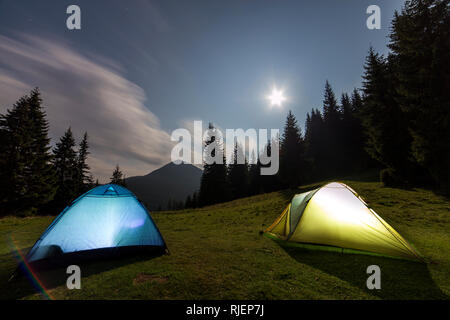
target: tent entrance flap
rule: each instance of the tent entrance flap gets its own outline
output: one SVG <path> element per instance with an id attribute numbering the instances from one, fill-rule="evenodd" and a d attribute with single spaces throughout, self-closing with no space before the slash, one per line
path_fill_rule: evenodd
<path id="1" fill-rule="evenodd" d="M 276 219 L 272 225 L 267 228 L 264 232 L 273 234 L 282 239 L 287 239 L 287 235 L 289 234 L 289 224 L 285 222 L 289 221 L 288 220 L 288 217 L 291 205 L 289 204 L 284 210 L 280 216 Z"/>
<path id="2" fill-rule="evenodd" d="M 290 225 L 289 230 L 290 230 L 289 234 L 287 238 L 289 239 L 292 235 L 294 230 L 296 229 L 305 209 L 308 202 L 319 189 L 315 189 L 315 190 L 297 195 L 292 199 L 290 209 L 289 223 Z"/>

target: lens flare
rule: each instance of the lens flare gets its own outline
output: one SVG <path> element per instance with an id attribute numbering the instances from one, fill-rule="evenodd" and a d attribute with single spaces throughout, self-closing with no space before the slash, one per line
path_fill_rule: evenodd
<path id="1" fill-rule="evenodd" d="M 12 236 L 10 234 L 10 245 L 11 251 L 13 255 L 17 262 L 20 269 L 33 286 L 41 295 L 45 299 L 50 300 L 54 300 L 54 297 L 52 297 L 42 282 L 41 282 L 36 274 L 29 265 L 26 260 L 24 254 L 20 250 L 16 244 Z"/>
<path id="2" fill-rule="evenodd" d="M 286 99 L 282 90 L 278 90 L 277 88 L 273 88 L 272 93 L 266 98 L 270 101 L 270 105 L 272 106 L 281 107 L 282 104 Z"/>

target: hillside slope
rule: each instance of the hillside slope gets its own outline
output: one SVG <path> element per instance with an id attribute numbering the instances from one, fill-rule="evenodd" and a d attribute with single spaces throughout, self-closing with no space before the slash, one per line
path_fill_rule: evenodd
<path id="1" fill-rule="evenodd" d="M 199 189 L 202 170 L 190 164 L 185 164 L 175 165 L 172 162 L 144 176 L 137 176 L 126 178 L 126 184 L 129 189 L 138 196 L 139 199 L 144 202 L 147 208 L 152 211 L 159 208 L 166 209 L 169 199 L 179 201 L 185 201 L 188 195 L 191 195 Z"/>
<path id="2" fill-rule="evenodd" d="M 65 270 L 57 270 L 50 274 L 40 274 L 50 296 L 57 299 L 377 299 L 447 299 L 450 294 L 450 231 L 449 201 L 426 190 L 419 189 L 407 190 L 384 188 L 379 183 L 344 181 L 364 198 L 372 208 L 416 247 L 430 263 L 424 264 L 380 257 L 305 250 L 298 248 L 284 248 L 259 233 L 278 217 L 294 193 L 313 189 L 315 185 L 305 186 L 295 191 L 285 191 L 255 196 L 201 209 L 172 212 L 156 212 L 153 216 L 172 254 L 148 260 L 136 258 L 98 262 L 81 266 L 83 276 L 81 290 L 68 290 L 65 286 Z M 30 247 L 50 222 L 50 217 L 29 218 L 5 218 L 0 220 L 0 268 L 1 298 L 20 298 L 33 299 L 41 297 L 25 278 L 11 284 L 5 282 L 16 263 L 12 256 L 10 234 L 14 236 L 14 243 L 20 248 Z M 382 273 L 382 290 L 370 290 L 366 289 L 367 267 L 373 264 L 379 265 Z"/>

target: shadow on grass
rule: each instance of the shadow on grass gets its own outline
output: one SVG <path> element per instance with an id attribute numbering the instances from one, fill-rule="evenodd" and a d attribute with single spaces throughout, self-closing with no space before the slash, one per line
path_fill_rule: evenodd
<path id="1" fill-rule="evenodd" d="M 0 271 L 0 300 L 6 300 L 19 299 L 42 291 L 33 279 L 37 279 L 46 290 L 52 289 L 65 284 L 69 275 L 66 272 L 66 267 L 62 267 L 39 271 L 33 271 L 34 276 L 29 272 L 19 272 L 17 276 L 10 281 L 8 281 L 13 272 L 17 268 L 17 264 L 10 253 L 0 257 L 0 261 L 10 260 L 9 268 L 5 268 Z M 110 270 L 131 264 L 155 258 L 162 255 L 156 255 L 150 256 L 147 254 L 139 254 L 131 256 L 110 258 L 106 258 L 99 260 L 84 261 L 76 264 L 80 267 L 82 278 L 101 273 Z M 26 248 L 23 252 L 27 252 Z"/>
<path id="2" fill-rule="evenodd" d="M 318 251 L 294 247 L 289 247 L 279 244 L 291 257 L 300 263 L 308 265 L 340 279 L 364 290 L 368 293 L 379 297 L 383 299 L 448 299 L 449 297 L 445 295 L 435 283 L 431 277 L 426 264 L 402 260 L 386 258 L 375 256 Z M 381 272 L 381 290 L 371 290 L 367 289 L 366 282 L 369 276 L 366 272 L 368 265 L 379 265 Z"/>

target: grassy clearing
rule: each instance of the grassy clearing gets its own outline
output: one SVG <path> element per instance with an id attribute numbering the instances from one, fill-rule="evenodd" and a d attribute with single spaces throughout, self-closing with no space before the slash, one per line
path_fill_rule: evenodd
<path id="1" fill-rule="evenodd" d="M 389 223 L 417 248 L 430 261 L 425 264 L 371 256 L 344 254 L 283 247 L 260 234 L 282 211 L 294 193 L 311 189 L 316 185 L 303 186 L 299 190 L 278 192 L 251 197 L 201 209 L 156 213 L 152 214 L 168 245 L 171 254 L 147 260 L 138 257 L 119 260 L 104 261 L 82 265 L 82 289 L 69 291 L 65 286 L 65 270 L 57 270 L 39 275 L 53 298 L 62 299 L 380 299 L 447 299 L 450 294 L 450 201 L 427 190 L 418 189 L 408 190 L 385 188 L 375 182 L 344 181 L 356 191 Z M 52 217 L 14 218 L 8 217 L 0 220 L 0 299 L 37 299 L 41 297 L 25 278 L 8 283 L 7 279 L 16 265 L 11 253 L 11 236 L 19 248 L 29 248 L 51 221 Z M 382 289 L 374 291 L 366 289 L 366 267 L 372 264 L 380 265 L 382 273 Z"/>

